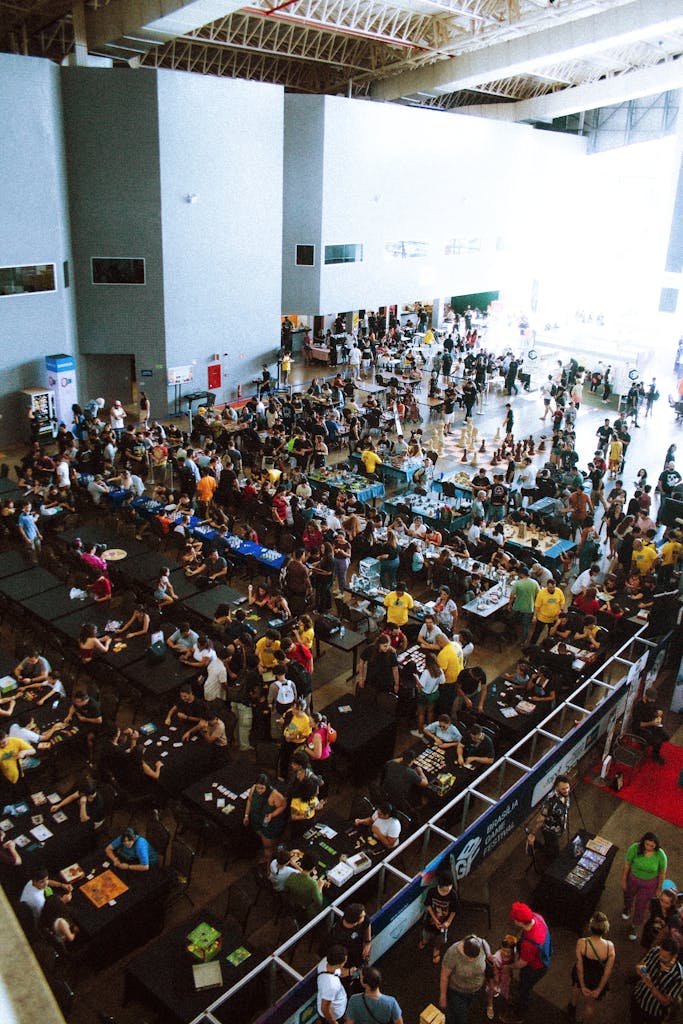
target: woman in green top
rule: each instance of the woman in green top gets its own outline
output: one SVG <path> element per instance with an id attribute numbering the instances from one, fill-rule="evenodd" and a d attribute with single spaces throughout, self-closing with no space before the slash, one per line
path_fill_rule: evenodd
<path id="1" fill-rule="evenodd" d="M 622 887 L 624 894 L 624 908 L 622 914 L 623 920 L 629 920 L 633 914 L 629 937 L 634 942 L 637 938 L 636 927 L 644 921 L 651 898 L 659 894 L 665 877 L 667 865 L 667 857 L 660 844 L 658 836 L 653 832 L 646 832 L 637 843 L 632 844 L 627 851 L 622 880 Z"/>
<path id="2" fill-rule="evenodd" d="M 287 822 L 286 814 L 287 801 L 271 784 L 267 775 L 261 774 L 251 788 L 247 799 L 244 817 L 244 825 L 250 825 L 259 836 L 263 845 L 263 853 L 258 859 L 259 863 L 269 863 L 273 856 L 279 838 L 282 834 Z"/>

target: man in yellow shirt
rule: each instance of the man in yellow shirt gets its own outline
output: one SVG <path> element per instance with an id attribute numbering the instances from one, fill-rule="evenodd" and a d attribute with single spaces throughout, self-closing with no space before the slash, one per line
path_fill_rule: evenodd
<path id="1" fill-rule="evenodd" d="M 259 660 L 259 670 L 262 674 L 271 671 L 276 663 L 275 654 L 280 648 L 280 635 L 275 629 L 269 629 L 257 642 L 255 646 L 255 652 Z"/>
<path id="2" fill-rule="evenodd" d="M 361 461 L 368 476 L 373 476 L 378 465 L 381 465 L 382 461 L 381 457 L 376 452 L 370 448 L 362 452 L 360 456 Z"/>
<path id="3" fill-rule="evenodd" d="M 641 576 L 646 576 L 650 574 L 658 557 L 656 549 L 650 545 L 645 545 L 641 539 L 636 539 L 633 544 L 632 561 L 632 569 L 636 571 Z"/>
<path id="4" fill-rule="evenodd" d="M 387 610 L 387 624 L 394 624 L 399 626 L 403 626 L 408 622 L 409 612 L 413 607 L 414 603 L 412 596 L 406 592 L 404 583 L 398 582 L 395 590 L 384 597 L 384 605 Z"/>
<path id="5" fill-rule="evenodd" d="M 545 628 L 553 624 L 559 616 L 565 604 L 564 595 L 552 579 L 547 582 L 545 587 L 538 592 L 535 599 L 532 621 L 533 628 L 528 642 L 533 645 L 539 640 Z"/>
<path id="6" fill-rule="evenodd" d="M 9 737 L 4 730 L 0 730 L 0 770 L 8 782 L 13 785 L 17 783 L 19 778 L 19 762 L 24 758 L 35 754 L 35 749 L 27 742 L 16 737 Z"/>
<path id="7" fill-rule="evenodd" d="M 444 674 L 444 681 L 439 687 L 438 710 L 440 714 L 448 714 L 455 718 L 453 706 L 457 696 L 456 681 L 464 666 L 462 648 L 456 640 L 450 640 L 442 633 L 435 638 L 435 642 L 438 648 L 437 661 Z"/>
<path id="8" fill-rule="evenodd" d="M 657 573 L 658 581 L 668 583 L 671 579 L 674 570 L 678 565 L 683 553 L 683 546 L 680 541 L 682 537 L 678 531 L 673 531 L 659 550 L 659 554 L 660 562 Z"/>

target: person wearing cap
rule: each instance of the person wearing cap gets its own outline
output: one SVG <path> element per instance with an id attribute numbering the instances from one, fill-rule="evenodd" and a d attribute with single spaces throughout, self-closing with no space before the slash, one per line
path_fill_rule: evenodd
<path id="1" fill-rule="evenodd" d="M 118 441 L 123 433 L 125 424 L 124 423 L 127 414 L 120 400 L 115 400 L 110 409 L 110 426 Z"/>
<path id="2" fill-rule="evenodd" d="M 144 872 L 158 865 L 158 857 L 156 852 L 146 839 L 142 836 L 137 834 L 134 828 L 129 827 L 124 830 L 122 834 L 111 841 L 105 849 L 105 853 L 116 869 L 129 871 Z"/>
<path id="3" fill-rule="evenodd" d="M 518 943 L 519 958 L 514 967 L 519 970 L 519 984 L 517 996 L 517 1010 L 501 1014 L 501 1020 L 506 1024 L 520 1024 L 529 1006 L 533 988 L 547 973 L 548 967 L 543 961 L 542 950 L 547 949 L 552 952 L 548 927 L 542 916 L 533 910 L 526 904 L 519 902 L 513 902 L 509 919 L 522 930 Z"/>

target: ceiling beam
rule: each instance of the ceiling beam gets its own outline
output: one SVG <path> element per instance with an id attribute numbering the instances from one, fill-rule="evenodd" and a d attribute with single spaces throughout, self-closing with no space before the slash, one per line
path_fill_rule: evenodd
<path id="1" fill-rule="evenodd" d="M 373 84 L 371 94 L 374 99 L 393 100 L 426 91 L 449 92 L 476 88 L 486 82 L 525 75 L 553 64 L 574 60 L 612 48 L 683 30 L 683 0 L 636 0 L 636 2 L 614 9 L 604 10 L 592 16 L 558 24 L 540 31 L 437 62 L 425 68 L 409 71 Z"/>
<path id="2" fill-rule="evenodd" d="M 506 104 L 484 104 L 457 108 L 459 113 L 516 122 L 531 121 L 550 122 L 554 119 L 584 111 L 619 104 L 630 100 L 683 88 L 683 59 L 676 59 L 655 66 L 623 73 L 600 81 L 582 85 L 530 99 Z"/>

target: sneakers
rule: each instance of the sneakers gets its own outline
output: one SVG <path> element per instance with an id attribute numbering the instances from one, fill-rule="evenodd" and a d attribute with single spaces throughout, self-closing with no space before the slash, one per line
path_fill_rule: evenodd
<path id="1" fill-rule="evenodd" d="M 417 738 L 422 738 L 423 736 L 422 731 L 418 729 L 414 729 L 410 731 L 410 735 L 413 736 Z"/>
<path id="2" fill-rule="evenodd" d="M 486 1015 L 489 1020 L 493 1020 L 494 1018 L 494 1010 L 492 1006 L 487 1006 L 486 1013 Z"/>
<path id="3" fill-rule="evenodd" d="M 626 921 L 630 920 L 630 912 L 624 910 L 621 915 L 622 919 Z"/>
<path id="4" fill-rule="evenodd" d="M 638 937 L 637 933 L 634 927 L 632 926 L 629 931 L 628 937 L 630 941 L 636 941 Z"/>

